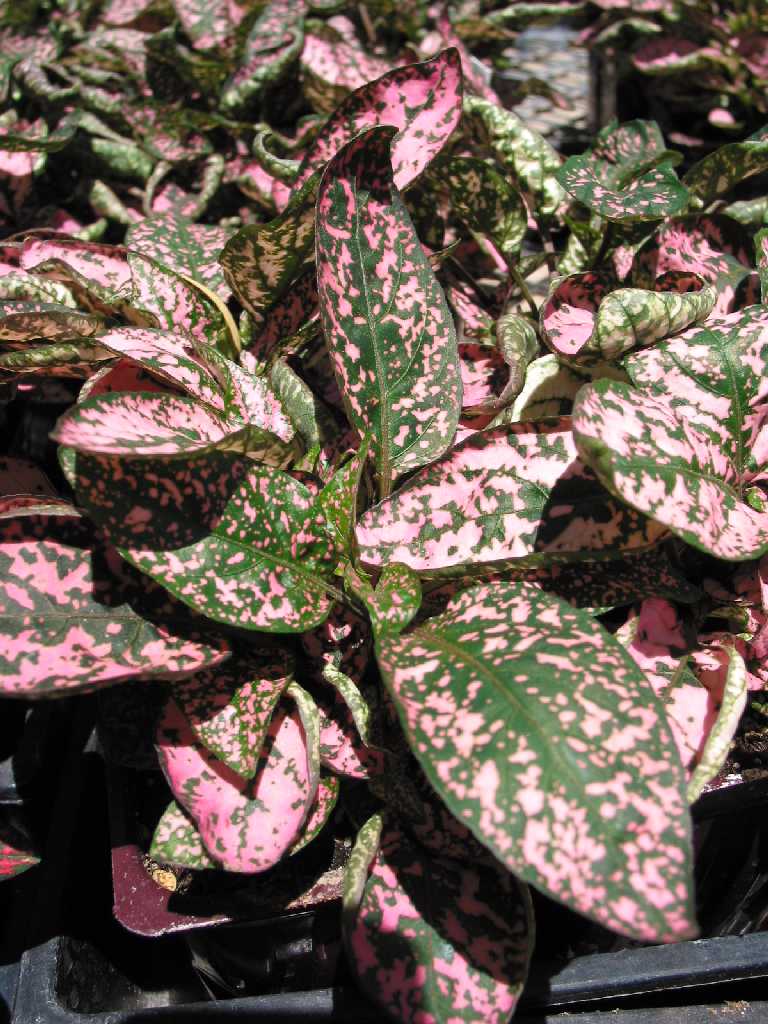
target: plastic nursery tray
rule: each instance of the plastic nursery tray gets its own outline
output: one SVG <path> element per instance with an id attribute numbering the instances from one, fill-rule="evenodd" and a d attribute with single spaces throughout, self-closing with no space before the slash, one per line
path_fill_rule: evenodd
<path id="1" fill-rule="evenodd" d="M 383 1014 L 350 988 L 317 987 L 311 990 L 238 997 L 213 1001 L 188 961 L 183 937 L 172 933 L 153 940 L 128 933 L 113 922 L 110 905 L 106 815 L 99 822 L 99 805 L 104 803 L 101 761 L 94 754 L 84 754 L 77 770 L 65 771 L 48 853 L 35 881 L 37 908 L 28 950 L 21 957 L 12 1024 L 138 1024 L 143 1022 L 245 1019 L 285 1024 L 289 1022 L 336 1021 L 340 1024 L 367 1024 L 384 1021 Z M 515 1024 L 699 1024 L 727 1018 L 748 1024 L 768 1021 L 768 1002 L 739 1002 L 722 1005 L 669 1005 L 722 997 L 720 985 L 768 976 L 768 933 L 739 936 L 712 937 L 675 946 L 643 947 L 576 957 L 567 962 L 537 964 Z M 727 820 L 735 808 L 754 821 L 750 808 L 764 805 L 768 784 L 763 780 L 712 792 L 696 806 L 696 817 L 705 821 Z M 629 997 L 655 999 L 655 1007 L 616 1009 L 616 1003 Z M 733 987 L 727 990 L 728 998 L 737 998 Z"/>

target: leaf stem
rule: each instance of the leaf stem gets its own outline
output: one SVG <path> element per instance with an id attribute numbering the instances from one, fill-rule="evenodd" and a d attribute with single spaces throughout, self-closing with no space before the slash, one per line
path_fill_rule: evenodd
<path id="1" fill-rule="evenodd" d="M 510 275 L 512 279 L 520 291 L 523 298 L 529 306 L 530 312 L 538 322 L 539 310 L 531 293 L 524 279 L 516 267 L 511 261 L 508 261 L 508 267 Z"/>

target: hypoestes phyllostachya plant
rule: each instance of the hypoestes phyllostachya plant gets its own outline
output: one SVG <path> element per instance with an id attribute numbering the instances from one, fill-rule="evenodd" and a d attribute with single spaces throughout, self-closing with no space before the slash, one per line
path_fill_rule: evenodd
<path id="1" fill-rule="evenodd" d="M 0 331 L 4 379 L 31 388 L 42 376 L 84 379 L 78 398 L 54 428 L 68 495 L 43 494 L 15 463 L 16 483 L 2 500 L 2 686 L 5 694 L 37 698 L 162 679 L 168 691 L 154 742 L 172 797 L 154 833 L 151 857 L 192 869 L 263 873 L 310 843 L 342 807 L 360 830 L 346 869 L 342 924 L 349 959 L 365 991 L 399 1021 L 507 1021 L 526 978 L 534 931 L 528 885 L 633 940 L 662 943 L 696 936 L 689 806 L 723 763 L 750 689 L 764 688 L 767 617 L 768 309 L 759 301 L 768 277 L 765 238 L 753 244 L 740 223 L 709 207 L 744 177 L 768 166 L 768 150 L 751 139 L 711 155 L 678 179 L 675 158 L 652 122 L 607 127 L 589 152 L 566 161 L 517 118 L 463 82 L 460 51 L 449 48 L 430 60 L 389 71 L 354 90 L 298 145 L 279 214 L 237 229 L 228 223 L 202 225 L 177 210 L 136 220 L 121 246 L 36 235 L 7 243 Z M 525 279 L 547 260 L 553 272 L 540 312 Z M 367 814 L 348 798 L 348 778 L 368 781 Z M 226 94 L 234 105 L 251 88 L 234 76 Z"/>

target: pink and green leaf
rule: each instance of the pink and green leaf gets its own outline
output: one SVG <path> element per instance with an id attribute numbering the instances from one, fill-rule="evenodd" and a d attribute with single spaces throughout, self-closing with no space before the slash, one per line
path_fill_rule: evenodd
<path id="1" fill-rule="evenodd" d="M 149 256 L 131 251 L 128 255 L 128 262 L 131 272 L 132 294 L 131 305 L 155 317 L 159 327 L 171 332 L 182 331 L 199 341 L 214 345 L 220 342 L 225 329 L 221 314 L 204 294 L 175 272 Z"/>
<path id="2" fill-rule="evenodd" d="M 690 802 L 695 801 L 703 790 L 705 785 L 720 771 L 731 748 L 732 742 L 746 706 L 748 693 L 746 665 L 743 658 L 734 645 L 726 649 L 727 659 L 727 666 L 722 697 L 720 701 L 716 719 L 711 727 L 688 784 L 687 795 Z"/>
<path id="3" fill-rule="evenodd" d="M 607 276 L 593 272 L 571 275 L 557 283 L 542 310 L 541 319 L 542 335 L 550 348 L 567 361 L 588 361 L 614 360 L 634 348 L 651 345 L 706 319 L 714 307 L 717 295 L 714 287 L 708 286 L 693 272 L 669 271 L 655 280 L 652 292 L 639 288 L 620 288 L 613 290 Z"/>
<path id="4" fill-rule="evenodd" d="M 0 342 L 19 344 L 33 339 L 50 340 L 69 340 L 75 337 L 91 337 L 103 326 L 103 318 L 53 303 L 6 300 L 0 302 Z"/>
<path id="5" fill-rule="evenodd" d="M 354 25 L 345 16 L 339 15 L 325 22 L 315 21 L 305 37 L 301 58 L 304 92 L 312 107 L 320 113 L 331 114 L 350 92 L 362 87 L 389 71 L 389 63 L 384 59 L 368 52 L 356 37 Z"/>
<path id="6" fill-rule="evenodd" d="M 585 612 L 577 610 L 526 582 L 476 586 L 451 601 L 445 613 L 402 636 L 381 638 L 378 660 L 410 745 L 429 780 L 453 814 L 514 873 L 574 909 L 623 934 L 646 941 L 669 941 L 697 934 L 693 914 L 690 824 L 686 815 L 685 780 L 663 710 L 647 680 L 621 645 Z"/>
<path id="7" fill-rule="evenodd" d="M 532 917 L 529 898 L 521 885 L 500 869 L 471 866 L 429 856 L 396 827 L 385 827 L 355 915 L 346 917 L 345 945 L 360 986 L 389 1014 L 402 1022 L 475 1022 L 481 1024 L 504 1024 L 512 1014 L 523 987 L 533 944 Z"/>
<path id="8" fill-rule="evenodd" d="M 228 290 L 218 258 L 230 235 L 230 231 L 218 225 L 205 225 L 193 223 L 171 211 L 164 213 L 155 213 L 129 228 L 126 237 L 126 247 L 149 257 L 173 271 L 190 277 L 206 286 L 226 301 L 228 297 Z"/>
<path id="9" fill-rule="evenodd" d="M 232 771 L 242 778 L 249 779 L 256 773 L 262 748 L 273 712 L 282 695 L 292 681 L 292 664 L 285 652 L 275 649 L 253 650 L 246 656 L 231 660 L 222 668 L 199 673 L 174 687 L 174 697 L 198 741 Z"/>
<path id="10" fill-rule="evenodd" d="M 488 237 L 507 258 L 519 253 L 527 228 L 528 212 L 520 194 L 499 171 L 483 160 L 475 157 L 454 157 L 438 159 L 433 168 L 434 179 L 444 184 L 449 190 L 452 207 L 457 217 L 465 222 L 470 229 Z"/>
<path id="11" fill-rule="evenodd" d="M 159 622 L 148 608 L 139 577 L 120 562 L 114 551 L 92 541 L 92 530 L 83 519 L 57 515 L 52 517 L 28 516 L 0 521 L 0 559 L 3 583 L 0 593 L 0 628 L 4 636 L 2 662 L 2 688 L 6 694 L 28 698 L 95 689 L 102 686 L 139 678 L 182 678 L 226 660 L 230 649 L 222 639 L 203 636 L 182 608 L 167 606 L 166 615 Z"/>
<path id="12" fill-rule="evenodd" d="M 285 473 L 247 460 L 211 453 L 201 458 L 179 461 L 131 460 L 97 456 L 77 459 L 76 482 L 79 501 L 129 561 L 191 607 L 215 621 L 247 629 L 281 633 L 303 632 L 323 622 L 331 610 L 332 575 L 339 557 L 327 534 L 323 518 L 316 512 L 313 492 Z"/>
<path id="13" fill-rule="evenodd" d="M 4 840 L 0 840 L 0 880 L 15 877 L 40 863 L 40 857 L 30 852 Z"/>
<path id="14" fill-rule="evenodd" d="M 245 781 L 212 756 L 197 741 L 178 705 L 171 698 L 158 728 L 156 742 L 161 765 L 177 802 L 193 819 L 208 853 L 226 870 L 255 874 L 273 867 L 288 851 L 298 836 L 314 799 L 314 792 L 310 786 L 306 744 L 298 713 L 282 705 L 273 715 L 258 771 L 253 779 Z"/>
<path id="15" fill-rule="evenodd" d="M 242 116 L 259 101 L 267 88 L 282 79 L 300 55 L 304 39 L 303 24 L 305 5 L 304 0 L 270 0 L 253 23 L 245 43 L 238 68 L 226 84 L 219 100 L 220 108 L 226 116 Z"/>
<path id="16" fill-rule="evenodd" d="M 578 454 L 568 422 L 514 424 L 475 433 L 434 464 L 421 470 L 393 495 L 372 508 L 361 518 L 356 532 L 362 562 L 379 567 L 391 561 L 401 562 L 420 573 L 455 574 L 471 564 L 532 564 L 544 562 L 617 557 L 653 546 L 663 535 L 662 529 L 613 500 Z"/>
<path id="17" fill-rule="evenodd" d="M 207 852 L 199 831 L 192 820 L 174 799 L 169 804 L 158 822 L 153 835 L 149 852 L 150 857 L 161 862 L 198 870 L 205 870 L 218 867 L 217 861 Z"/>
<path id="18" fill-rule="evenodd" d="M 666 163 L 646 171 L 623 186 L 606 186 L 602 168 L 596 168 L 591 157 L 573 156 L 568 159 L 557 174 L 558 181 L 569 194 L 600 216 L 610 221 L 631 222 L 658 220 L 681 213 L 689 203 L 690 193 L 680 182 L 671 166 Z"/>
<path id="19" fill-rule="evenodd" d="M 447 49 L 428 61 L 395 69 L 356 90 L 333 113 L 322 130 L 308 147 L 299 170 L 297 185 L 303 185 L 315 171 L 320 170 L 359 133 L 373 126 L 390 125 L 397 129 L 392 138 L 392 176 L 395 186 L 401 190 L 417 178 L 444 147 L 458 125 L 462 111 L 462 80 L 459 54 L 453 49 Z"/>
<path id="20" fill-rule="evenodd" d="M 264 321 L 267 310 L 283 297 L 301 276 L 313 256 L 315 234 L 314 217 L 314 204 L 317 192 L 318 178 L 313 175 L 293 196 L 288 207 L 274 219 L 263 224 L 247 226 L 231 237 L 222 251 L 220 260 L 226 280 L 237 298 L 259 323 Z"/>
<path id="21" fill-rule="evenodd" d="M 683 178 L 683 183 L 693 196 L 700 200 L 703 204 L 707 204 L 747 178 L 764 171 L 768 166 L 768 128 L 762 128 L 743 141 L 726 144 L 704 157 L 690 168 Z"/>
<path id="22" fill-rule="evenodd" d="M 298 837 L 289 851 L 291 856 L 303 849 L 319 835 L 328 823 L 335 809 L 340 791 L 340 781 L 335 775 L 324 775 L 320 777 L 316 795 L 306 820 Z"/>
<path id="23" fill-rule="evenodd" d="M 457 426 L 461 401 L 455 329 L 445 298 L 427 260 L 393 180 L 389 152 L 393 128 L 373 129 L 347 145 L 330 163 L 322 179 L 318 199 L 317 258 L 321 316 L 327 342 L 350 419 L 361 435 L 372 434 L 372 451 L 383 494 L 388 494 L 395 476 L 437 458 L 451 443 Z"/>
<path id="24" fill-rule="evenodd" d="M 539 133 L 532 129 L 518 115 L 480 97 L 466 96 L 464 102 L 465 111 L 476 125 L 480 135 L 491 147 L 500 163 L 513 177 L 513 182 L 521 191 L 532 199 L 534 208 L 544 219 L 552 216 L 564 202 L 565 194 L 556 176 L 561 164 L 561 159 L 557 152 Z"/>

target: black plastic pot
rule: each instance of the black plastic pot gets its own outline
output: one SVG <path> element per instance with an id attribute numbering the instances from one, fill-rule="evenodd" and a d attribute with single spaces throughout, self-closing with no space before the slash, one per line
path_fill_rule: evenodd
<path id="1" fill-rule="evenodd" d="M 0 994 L 9 1006 L 14 999 L 13 1024 L 140 1024 L 144 1021 L 228 1020 L 234 1018 L 270 1022 L 338 1021 L 342 1024 L 366 1024 L 383 1021 L 383 1015 L 350 986 L 331 986 L 327 977 L 306 978 L 307 952 L 317 945 L 310 914 L 291 916 L 292 934 L 278 932 L 273 921 L 261 922 L 262 935 L 272 933 L 273 945 L 249 951 L 242 923 L 151 938 L 130 933 L 113 921 L 102 759 L 88 746 L 64 775 L 45 860 L 23 902 L 17 904 L 6 931 L 20 928 L 19 921 L 32 921 L 21 958 L 14 1001 L 15 966 L 9 960 L 0 972 Z M 753 999 L 767 988 L 762 979 L 768 976 L 768 932 L 712 937 L 673 946 L 632 948 L 557 961 L 538 958 L 516 1019 L 521 1024 L 553 1022 L 588 1024 L 698 1024 L 724 1018 L 749 1024 L 768 1020 L 768 1002 L 732 1002 L 723 1010 L 717 1000 Z M 707 827 L 701 851 L 718 828 L 733 832 L 734 815 L 745 824 L 759 824 L 768 786 L 762 779 L 712 791 L 696 805 L 695 817 Z M 751 928 L 761 914 L 762 832 L 758 827 L 752 841 L 740 845 L 742 865 L 729 879 L 738 884 L 738 921 L 718 920 L 711 927 Z M 264 985 L 313 985 L 311 990 L 238 996 L 233 984 L 243 961 L 251 975 L 262 971 Z M 202 942 L 190 959 L 185 935 Z M 276 979 L 274 963 L 284 974 Z M 756 854 L 743 856 L 745 846 Z"/>

